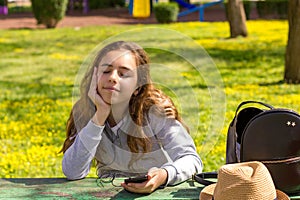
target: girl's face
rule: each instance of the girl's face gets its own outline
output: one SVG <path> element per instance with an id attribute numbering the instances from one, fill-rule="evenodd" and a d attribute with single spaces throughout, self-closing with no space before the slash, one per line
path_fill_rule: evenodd
<path id="1" fill-rule="evenodd" d="M 137 87 L 137 69 L 136 62 L 135 58 L 131 52 L 122 50 L 117 50 L 109 52 L 105 55 L 99 64 L 98 69 L 98 83 L 97 87 L 98 92 L 106 103 L 111 104 L 127 103 L 128 104 L 131 97 Z"/>

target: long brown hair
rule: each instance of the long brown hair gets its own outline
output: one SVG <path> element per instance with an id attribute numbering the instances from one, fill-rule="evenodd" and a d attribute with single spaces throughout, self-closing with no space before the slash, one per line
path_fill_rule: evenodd
<path id="1" fill-rule="evenodd" d="M 119 41 L 110 44 L 101 49 L 94 60 L 93 64 L 83 77 L 80 88 L 80 99 L 74 104 L 67 122 L 66 130 L 67 134 L 61 152 L 65 152 L 73 143 L 78 132 L 84 127 L 85 127 L 96 111 L 96 107 L 95 106 L 88 96 L 88 92 L 90 85 L 93 72 L 93 66 L 97 67 L 102 58 L 110 51 L 119 50 L 124 50 L 131 51 L 135 58 L 137 66 L 138 82 L 137 94 L 132 95 L 129 104 L 129 112 L 133 121 L 137 125 L 134 131 L 137 131 L 137 137 L 133 136 L 134 134 L 127 134 L 127 142 L 131 152 L 138 153 L 141 149 L 143 153 L 149 152 L 151 148 L 151 144 L 150 139 L 146 136 L 141 127 L 146 121 L 147 114 L 152 106 L 155 105 L 155 109 L 158 114 L 166 115 L 167 117 L 176 119 L 184 125 L 174 104 L 171 99 L 160 90 L 154 87 L 151 81 L 149 66 L 149 58 L 146 52 L 138 45 L 132 42 Z M 185 126 L 187 130 L 189 129 Z"/>

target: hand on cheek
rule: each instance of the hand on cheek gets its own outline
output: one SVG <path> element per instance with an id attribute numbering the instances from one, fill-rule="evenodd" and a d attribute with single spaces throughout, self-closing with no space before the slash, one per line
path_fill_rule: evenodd
<path id="1" fill-rule="evenodd" d="M 103 125 L 108 116 L 110 112 L 111 106 L 104 101 L 99 93 L 97 89 L 97 79 L 98 81 L 97 74 L 97 68 L 94 68 L 94 70 L 90 86 L 88 93 L 88 95 L 91 100 L 95 105 L 97 109 L 95 114 L 92 119 L 92 120 L 95 124 L 102 125 Z"/>

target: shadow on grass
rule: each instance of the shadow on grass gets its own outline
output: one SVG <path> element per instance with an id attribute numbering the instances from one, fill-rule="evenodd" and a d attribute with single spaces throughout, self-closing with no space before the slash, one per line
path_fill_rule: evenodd
<path id="1" fill-rule="evenodd" d="M 56 85 L 38 82 L 29 82 L 31 83 L 26 82 L 6 81 L 0 81 L 1 90 L 8 90 L 7 94 L 2 94 L 2 99 L 11 100 L 29 100 L 33 97 L 43 98 L 44 97 L 54 100 L 59 99 L 63 99 L 72 97 L 72 93 L 73 85 L 63 84 L 61 83 Z"/>
<path id="2" fill-rule="evenodd" d="M 281 85 L 285 83 L 284 80 L 278 80 L 280 81 L 271 82 L 267 83 L 269 82 L 264 83 L 260 83 L 259 86 L 268 86 Z"/>

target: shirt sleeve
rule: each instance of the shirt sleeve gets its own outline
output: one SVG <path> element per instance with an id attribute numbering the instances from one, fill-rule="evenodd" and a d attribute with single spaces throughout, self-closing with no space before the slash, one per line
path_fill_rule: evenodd
<path id="1" fill-rule="evenodd" d="M 68 148 L 64 154 L 62 162 L 62 168 L 63 172 L 67 178 L 67 179 L 72 180 L 81 179 L 87 176 L 90 170 L 91 164 L 96 152 L 98 146 L 101 140 L 103 131 L 105 126 L 99 126 L 95 125 L 92 121 L 89 121 L 87 125 L 80 131 L 75 139 L 74 143 Z"/>
<path id="2" fill-rule="evenodd" d="M 167 185 L 175 185 L 188 179 L 192 177 L 196 173 L 202 172 L 203 166 L 202 162 L 198 154 L 197 154 L 194 142 L 192 138 L 180 122 L 174 119 L 166 119 L 164 120 L 160 120 L 161 123 L 156 123 L 160 127 L 156 127 L 158 141 L 159 139 L 162 144 L 163 148 L 171 160 L 167 163 L 165 163 L 161 168 L 167 169 L 168 175 Z"/>

